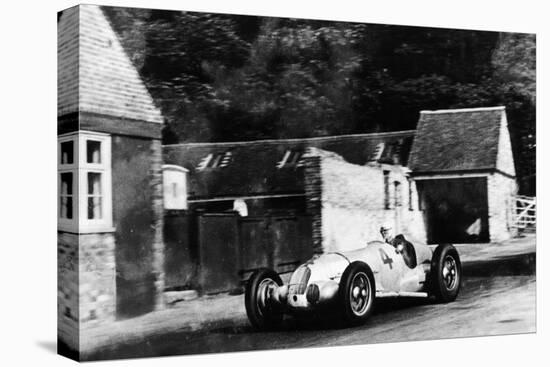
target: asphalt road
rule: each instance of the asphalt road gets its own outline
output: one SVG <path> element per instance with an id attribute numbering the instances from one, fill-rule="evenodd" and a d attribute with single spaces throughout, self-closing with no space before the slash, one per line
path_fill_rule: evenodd
<path id="1" fill-rule="evenodd" d="M 460 294 L 456 301 L 448 304 L 436 304 L 424 299 L 386 299 L 378 301 L 374 313 L 365 325 L 353 328 L 344 328 L 328 316 L 309 320 L 287 319 L 282 330 L 274 332 L 259 332 L 252 329 L 246 320 L 235 320 L 232 326 L 194 333 L 176 332 L 154 337 L 138 344 L 117 346 L 94 354 L 90 359 L 106 359 L 129 358 L 271 349 L 317 347 L 405 341 L 536 332 L 536 287 L 533 257 L 502 259 L 499 263 L 485 264 L 473 264 L 464 270 L 466 274 Z"/>

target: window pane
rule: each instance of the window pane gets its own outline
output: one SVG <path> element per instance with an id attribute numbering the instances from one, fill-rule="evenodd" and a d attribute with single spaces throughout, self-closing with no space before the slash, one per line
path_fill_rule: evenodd
<path id="1" fill-rule="evenodd" d="M 101 163 L 101 142 L 92 140 L 87 140 L 86 147 L 87 145 L 87 163 Z"/>
<path id="2" fill-rule="evenodd" d="M 61 164 L 73 164 L 74 158 L 74 142 L 72 141 L 61 142 Z"/>
<path id="3" fill-rule="evenodd" d="M 60 193 L 60 218 L 71 219 L 73 218 L 73 196 L 72 198 L 73 190 L 73 175 L 70 171 L 65 173 L 61 173 L 60 178 L 61 182 Z"/>
<path id="4" fill-rule="evenodd" d="M 101 195 L 101 173 L 92 172 L 88 172 L 88 195 Z"/>
<path id="5" fill-rule="evenodd" d="M 73 193 L 73 176 L 72 172 L 64 172 L 66 173 L 61 173 L 61 195 L 72 195 Z"/>
<path id="6" fill-rule="evenodd" d="M 71 197 L 61 197 L 60 210 L 61 210 L 60 217 L 63 218 L 68 219 L 72 219 L 73 217 L 73 198 Z"/>
<path id="7" fill-rule="evenodd" d="M 101 173 L 92 172 L 88 172 L 87 177 L 88 184 L 87 215 L 88 219 L 102 219 L 102 208 L 101 185 Z"/>
<path id="8" fill-rule="evenodd" d="M 88 215 L 87 213 L 88 219 L 101 219 L 102 217 L 102 210 L 101 206 L 102 202 L 102 198 L 100 197 L 88 197 Z"/>

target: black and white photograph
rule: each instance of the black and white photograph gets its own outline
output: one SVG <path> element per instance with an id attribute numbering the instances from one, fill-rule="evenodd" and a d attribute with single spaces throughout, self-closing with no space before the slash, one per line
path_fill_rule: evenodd
<path id="1" fill-rule="evenodd" d="M 57 12 L 57 353 L 71 359 L 87 361 L 289 349 L 300 348 L 306 356 L 317 348 L 537 333 L 537 97 L 537 35 L 533 33 L 426 26 L 182 10 L 178 10 L 81 4 Z"/>

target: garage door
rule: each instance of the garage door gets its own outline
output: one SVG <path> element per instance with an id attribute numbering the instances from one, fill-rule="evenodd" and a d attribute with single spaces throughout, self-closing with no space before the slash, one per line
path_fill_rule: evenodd
<path id="1" fill-rule="evenodd" d="M 417 185 L 420 197 L 420 205 L 423 210 L 427 229 L 428 243 L 481 243 L 489 241 L 488 215 L 487 182 L 486 177 L 477 177 L 475 178 L 439 179 L 429 180 L 418 180 Z"/>

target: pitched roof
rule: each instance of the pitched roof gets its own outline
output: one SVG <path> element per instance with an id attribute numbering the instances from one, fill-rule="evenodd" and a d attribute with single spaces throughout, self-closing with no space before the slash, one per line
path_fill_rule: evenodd
<path id="1" fill-rule="evenodd" d="M 463 171 L 492 169 L 496 167 L 500 126 L 504 112 L 504 107 L 489 107 L 451 110 L 421 111 L 416 133 L 409 160 L 409 167 L 414 173 L 429 172 Z"/>
<path id="2" fill-rule="evenodd" d="M 71 8 L 64 10 L 58 22 L 58 47 L 57 52 L 58 56 L 57 71 L 57 83 L 58 117 L 70 112 L 74 112 L 78 110 L 78 57 L 79 7 L 76 6 Z"/>
<path id="3" fill-rule="evenodd" d="M 245 142 L 205 143 L 194 143 L 163 146 L 164 163 L 182 166 L 189 170 L 188 192 L 191 199 L 231 196 L 294 194 L 304 192 L 304 182 L 303 167 L 292 163 L 295 154 L 301 155 L 309 146 L 337 153 L 348 162 L 361 165 L 375 161 L 392 163 L 397 158 L 405 165 L 415 131 L 399 132 L 337 136 L 305 139 L 273 140 L 265 140 Z M 215 157 L 220 157 L 218 168 L 207 168 Z M 286 158 L 288 164 L 282 165 Z M 231 152 L 228 159 L 226 152 Z"/>
<path id="4" fill-rule="evenodd" d="M 73 112 L 81 111 L 92 112 L 111 116 L 157 123 L 162 123 L 161 114 L 135 68 L 126 54 L 113 29 L 100 8 L 94 5 L 80 5 L 63 11 L 58 23 L 58 116 Z"/>

